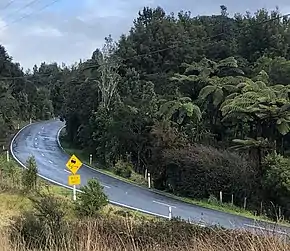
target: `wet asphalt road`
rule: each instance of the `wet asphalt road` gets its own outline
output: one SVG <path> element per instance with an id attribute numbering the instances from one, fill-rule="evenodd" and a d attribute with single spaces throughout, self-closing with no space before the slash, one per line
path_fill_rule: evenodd
<path id="1" fill-rule="evenodd" d="M 82 185 L 85 185 L 89 179 L 94 178 L 98 179 L 103 186 L 105 192 L 113 203 L 119 204 L 145 212 L 165 217 L 168 217 L 168 205 L 172 206 L 172 215 L 177 216 L 195 223 L 208 225 L 217 224 L 224 227 L 233 229 L 240 228 L 253 230 L 254 229 L 275 229 L 276 232 L 286 232 L 290 233 L 290 229 L 285 227 L 279 227 L 273 224 L 259 222 L 243 217 L 233 215 L 185 203 L 153 192 L 148 189 L 136 186 L 119 180 L 101 173 L 83 165 L 77 173 L 81 175 Z M 20 131 L 11 144 L 11 149 L 12 153 L 18 162 L 25 163 L 29 156 L 33 155 L 36 160 L 39 174 L 53 182 L 57 182 L 58 184 L 67 185 L 68 173 L 65 165 L 69 157 L 58 145 L 57 137 L 59 129 L 64 126 L 63 122 L 56 120 L 46 121 L 32 124 Z"/>

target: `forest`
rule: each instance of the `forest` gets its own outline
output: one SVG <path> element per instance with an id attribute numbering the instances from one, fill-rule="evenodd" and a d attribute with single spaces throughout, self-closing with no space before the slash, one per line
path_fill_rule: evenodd
<path id="1" fill-rule="evenodd" d="M 43 63 L 26 71 L 13 61 L 3 45 L 0 48 L 0 135 L 8 135 L 15 125 L 15 120 L 46 120 L 58 115 L 66 121 L 67 140 L 74 146 L 92 152 L 105 169 L 121 164 L 124 169 L 131 165 L 135 172 L 142 174 L 147 170 L 151 173 L 155 188 L 186 197 L 204 199 L 223 191 L 226 202 L 234 195 L 234 203 L 241 207 L 246 196 L 249 208 L 260 214 L 275 217 L 278 207 L 286 220 L 290 217 L 290 19 L 277 10 L 270 12 L 262 8 L 255 13 L 236 14 L 230 18 L 226 6 L 221 6 L 221 15 L 205 16 L 192 16 L 190 12 L 166 13 L 161 7 L 153 8 L 145 7 L 134 21 L 130 30 L 115 42 L 110 34 L 105 39 L 103 48 L 97 48 L 89 59 L 72 65 Z"/>

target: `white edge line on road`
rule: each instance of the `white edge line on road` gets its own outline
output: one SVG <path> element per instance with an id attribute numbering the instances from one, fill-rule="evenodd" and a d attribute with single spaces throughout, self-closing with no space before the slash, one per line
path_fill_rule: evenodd
<path id="1" fill-rule="evenodd" d="M 49 159 L 49 163 L 53 164 L 54 163 L 50 160 Z"/>
<path id="2" fill-rule="evenodd" d="M 71 172 L 65 169 L 64 170 L 64 171 L 70 174 L 73 174 Z"/>
<path id="3" fill-rule="evenodd" d="M 271 229 L 267 229 L 263 227 L 253 225 L 245 224 L 243 225 L 248 227 L 257 229 L 265 231 L 279 233 L 279 234 L 288 235 L 287 233 L 282 231 Z"/>
<path id="4" fill-rule="evenodd" d="M 166 204 L 162 202 L 157 201 L 153 201 L 153 203 L 159 204 L 165 206 L 173 208 L 177 208 L 176 207 L 168 204 Z"/>
<path id="5" fill-rule="evenodd" d="M 111 204 L 126 208 L 141 212 L 147 214 L 155 216 L 169 219 L 169 217 L 165 215 L 158 214 L 153 212 L 141 209 L 127 205 L 117 202 L 110 200 L 109 201 Z M 32 123 L 25 126 L 16 133 L 13 138 L 10 145 L 10 150 L 11 154 L 16 161 L 24 168 L 26 169 L 27 168 L 15 155 L 13 151 L 13 144 L 18 135 L 26 128 L 31 125 L 36 123 Z M 58 182 L 39 174 L 36 174 L 40 177 L 52 183 L 68 189 L 72 190 L 73 188 L 69 186 Z M 57 141 L 59 141 L 59 137 L 60 129 L 57 136 Z M 77 189 L 78 192 L 81 192 L 81 190 Z"/>

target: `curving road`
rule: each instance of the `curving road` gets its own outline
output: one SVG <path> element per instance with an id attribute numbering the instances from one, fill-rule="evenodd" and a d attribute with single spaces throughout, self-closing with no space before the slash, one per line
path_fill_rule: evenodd
<path id="1" fill-rule="evenodd" d="M 272 224 L 254 221 L 254 220 L 201 207 L 185 203 L 153 192 L 148 189 L 127 183 L 114 178 L 83 165 L 78 172 L 81 176 L 83 186 L 87 183 L 88 179 L 97 178 L 104 187 L 104 190 L 112 203 L 151 214 L 164 217 L 168 217 L 168 205 L 172 206 L 172 215 L 177 216 L 195 223 L 206 225 L 213 225 L 217 224 L 223 227 L 233 229 L 239 228 L 274 231 L 278 233 L 290 233 L 290 229 Z M 66 169 L 65 165 L 69 157 L 61 148 L 58 143 L 58 131 L 64 126 L 63 122 L 55 120 L 50 120 L 29 125 L 21 130 L 12 140 L 10 149 L 13 156 L 23 167 L 29 156 L 33 155 L 37 163 L 39 175 L 44 178 L 59 185 L 66 186 L 69 173 Z"/>

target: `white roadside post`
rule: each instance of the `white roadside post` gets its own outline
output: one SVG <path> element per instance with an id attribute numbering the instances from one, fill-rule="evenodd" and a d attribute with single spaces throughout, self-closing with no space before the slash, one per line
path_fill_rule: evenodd
<path id="1" fill-rule="evenodd" d="M 9 150 L 6 151 L 7 162 L 9 162 L 10 161 Z"/>
<path id="2" fill-rule="evenodd" d="M 30 124 L 32 124 L 32 119 L 30 117 Z"/>
<path id="3" fill-rule="evenodd" d="M 149 172 L 148 173 L 148 187 L 150 190 L 151 186 L 151 176 Z"/>
<path id="4" fill-rule="evenodd" d="M 172 218 L 172 208 L 176 208 L 176 207 L 159 201 L 154 201 L 152 202 L 163 206 L 169 207 L 168 208 L 168 219 L 171 220 Z"/>
<path id="5" fill-rule="evenodd" d="M 91 153 L 90 155 L 89 164 L 92 165 L 92 157 L 93 157 Z"/>

